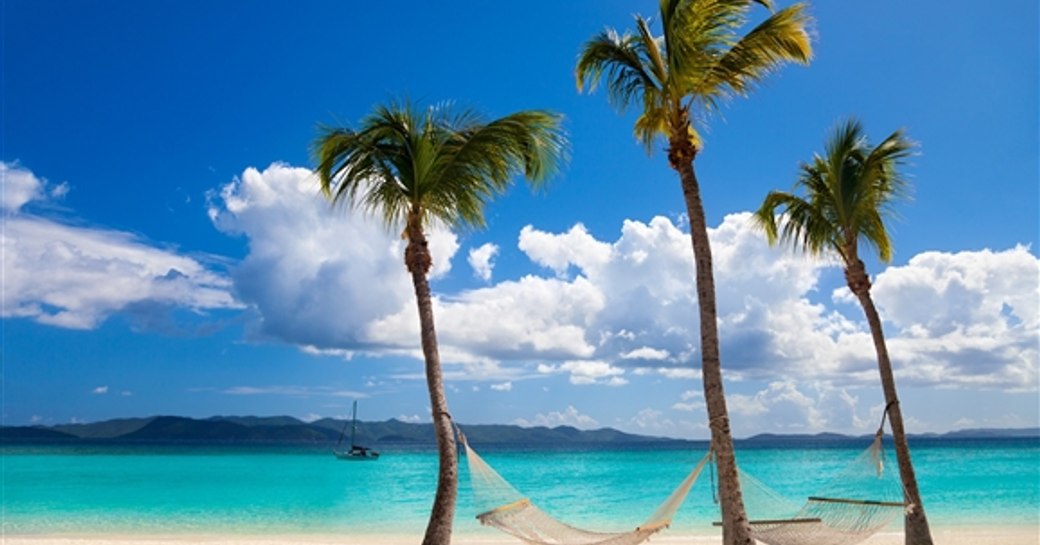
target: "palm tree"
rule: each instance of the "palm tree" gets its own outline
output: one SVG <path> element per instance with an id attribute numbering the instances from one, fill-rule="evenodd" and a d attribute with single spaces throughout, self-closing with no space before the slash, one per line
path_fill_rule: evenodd
<path id="1" fill-rule="evenodd" d="M 566 157 L 567 140 L 561 128 L 561 116 L 545 111 L 523 111 L 489 122 L 469 110 L 457 114 L 449 107 L 433 107 L 420 111 L 408 103 L 379 106 L 363 120 L 359 129 L 322 127 L 313 147 L 322 191 L 327 198 L 380 215 L 389 229 L 404 226 L 402 237 L 408 241 L 403 258 L 414 285 L 421 329 L 421 344 L 439 456 L 438 485 L 422 545 L 449 545 L 457 495 L 458 465 L 454 435 L 443 384 L 428 277 L 432 262 L 425 231 L 433 221 L 452 226 L 484 227 L 484 204 L 510 187 L 514 174 L 523 173 L 535 188 L 557 171 Z"/>
<path id="2" fill-rule="evenodd" d="M 787 62 L 809 63 L 811 47 L 806 28 L 811 21 L 802 3 L 775 12 L 742 37 L 738 32 L 747 22 L 752 0 L 660 0 L 661 37 L 652 34 L 649 20 L 635 16 L 637 32 L 622 35 L 608 28 L 583 45 L 575 71 L 579 90 L 594 90 L 600 79 L 605 79 L 610 100 L 620 111 L 638 99 L 644 107 L 635 122 L 635 136 L 650 150 L 659 136 L 667 140 L 668 163 L 679 175 L 690 222 L 690 234 L 694 255 L 699 312 L 703 384 L 714 451 L 718 465 L 724 544 L 752 544 L 738 479 L 721 374 L 712 260 L 705 217 L 694 161 L 702 148 L 702 141 L 691 121 L 693 115 L 714 111 L 725 98 L 747 95 L 758 82 Z M 771 0 L 753 0 L 771 10 Z"/>
<path id="3" fill-rule="evenodd" d="M 836 253 L 842 261 L 847 285 L 863 307 L 872 335 L 901 478 L 909 507 L 905 519 L 906 544 L 931 545 L 932 539 L 913 468 L 892 369 L 879 315 L 870 295 L 871 282 L 859 254 L 859 241 L 876 250 L 881 261 L 888 262 L 892 256 L 892 245 L 883 219 L 891 213 L 891 205 L 907 195 L 908 184 L 898 170 L 915 146 L 901 131 L 894 132 L 872 149 L 859 122 L 851 119 L 836 128 L 827 144 L 824 157 L 816 155 L 810 163 L 802 165 L 794 188 L 804 190 L 804 197 L 785 192 L 770 192 L 755 215 L 756 224 L 763 228 L 771 244 L 778 241 L 790 244 L 812 254 Z M 782 219 L 778 222 L 777 209 Z"/>

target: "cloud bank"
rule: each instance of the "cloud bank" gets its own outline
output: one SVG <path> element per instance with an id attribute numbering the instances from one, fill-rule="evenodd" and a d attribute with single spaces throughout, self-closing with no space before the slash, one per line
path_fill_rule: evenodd
<path id="1" fill-rule="evenodd" d="M 254 335 L 296 345 L 315 353 L 419 356 L 413 290 L 402 260 L 403 241 L 378 220 L 327 204 L 320 198 L 311 170 L 275 163 L 264 170 L 250 168 L 211 195 L 207 206 L 215 228 L 228 236 L 243 237 L 249 254 L 224 274 L 196 259 L 119 231 L 66 225 L 24 211 L 27 204 L 55 198 L 65 192 L 18 166 L 4 164 L 4 317 L 21 317 L 60 327 L 93 329 L 111 315 L 147 305 L 202 311 L 246 307 Z M 579 387 L 624 386 L 637 379 L 696 379 L 699 358 L 697 313 L 689 235 L 666 217 L 625 221 L 614 240 L 598 240 L 579 223 L 559 234 L 528 226 L 521 230 L 515 249 L 488 243 L 464 251 L 482 287 L 442 290 L 461 244 L 447 229 L 431 229 L 435 315 L 447 376 L 514 384 L 519 380 L 560 375 Z M 769 247 L 751 225 L 748 212 L 728 215 L 708 233 L 713 244 L 723 362 L 729 380 L 764 384 L 761 395 L 745 393 L 744 412 L 783 405 L 815 419 L 797 392 L 818 404 L 848 404 L 856 387 L 877 382 L 871 338 L 858 305 L 842 285 L 820 285 L 823 270 L 836 266 Z M 872 295 L 881 311 L 900 385 L 1037 391 L 1040 335 L 1040 263 L 1027 247 L 1013 249 L 922 253 L 899 265 L 875 272 Z M 512 278 L 498 270 L 492 282 L 493 258 L 505 252 L 521 252 L 537 272 Z M 698 399 L 676 399 L 674 409 L 695 407 Z M 814 392 L 791 387 L 790 380 L 813 385 Z"/>
<path id="2" fill-rule="evenodd" d="M 232 272 L 237 296 L 257 312 L 257 333 L 287 342 L 324 349 L 380 349 L 379 341 L 363 334 L 372 320 L 396 312 L 414 300 L 412 285 L 403 263 L 403 242 L 378 220 L 331 206 L 321 196 L 312 171 L 276 163 L 262 171 L 250 168 L 210 198 L 209 213 L 214 225 L 223 233 L 248 239 L 250 253 Z M 458 246 L 454 235 L 444 230 L 435 230 L 429 235 L 434 264 L 431 275 L 434 279 L 447 273 Z"/>
<path id="3" fill-rule="evenodd" d="M 27 318 L 44 324 L 75 329 L 93 329 L 115 313 L 147 314 L 166 313 L 177 307 L 200 313 L 210 310 L 241 308 L 231 294 L 231 280 L 197 259 L 158 247 L 131 233 L 100 228 L 68 225 L 26 212 L 25 205 L 59 197 L 67 191 L 67 184 L 52 186 L 21 166 L 0 163 L 4 178 L 3 233 L 0 237 L 3 255 L 3 317 Z"/>

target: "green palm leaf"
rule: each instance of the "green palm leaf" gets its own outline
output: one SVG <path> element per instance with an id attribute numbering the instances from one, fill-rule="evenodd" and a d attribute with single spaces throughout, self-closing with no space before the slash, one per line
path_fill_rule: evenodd
<path id="1" fill-rule="evenodd" d="M 755 215 L 755 221 L 765 231 L 770 243 L 787 243 L 812 254 L 835 251 L 847 265 L 858 259 L 858 245 L 862 243 L 873 250 L 883 262 L 890 261 L 894 250 L 884 221 L 893 215 L 892 204 L 908 198 L 908 184 L 899 170 L 916 147 L 900 130 L 895 132 L 872 149 L 860 123 L 852 118 L 836 128 L 825 146 L 825 156 L 815 156 L 811 162 L 802 165 L 794 188 L 805 196 L 782 192 L 770 192 Z"/>
<path id="2" fill-rule="evenodd" d="M 739 33 L 748 21 L 748 11 L 754 3 L 772 10 L 772 2 L 764 0 L 660 0 L 660 36 L 653 35 L 650 20 L 635 16 L 636 33 L 619 34 L 615 29 L 606 29 L 583 46 L 576 67 L 577 89 L 594 91 L 601 82 L 607 87 L 609 101 L 622 112 L 634 102 L 642 102 L 643 109 L 634 128 L 635 136 L 650 149 L 655 139 L 665 136 L 685 136 L 695 147 L 700 148 L 700 136 L 690 122 L 693 108 L 715 111 L 721 101 L 734 95 L 745 97 L 756 83 L 788 62 L 808 63 L 812 55 L 808 29 L 812 21 L 803 4 L 799 3 L 774 13 L 744 36 Z"/>
<path id="3" fill-rule="evenodd" d="M 363 120 L 359 129 L 321 127 L 313 148 L 322 192 L 332 200 L 379 215 L 389 226 L 406 224 L 409 214 L 415 215 L 421 226 L 432 219 L 454 226 L 483 227 L 484 207 L 488 201 L 507 190 L 514 175 L 523 173 L 535 188 L 560 169 L 567 158 L 567 140 L 561 126 L 562 116 L 546 111 L 523 111 L 487 123 L 473 110 L 455 111 L 449 103 L 421 110 L 406 102 L 379 106 Z"/>

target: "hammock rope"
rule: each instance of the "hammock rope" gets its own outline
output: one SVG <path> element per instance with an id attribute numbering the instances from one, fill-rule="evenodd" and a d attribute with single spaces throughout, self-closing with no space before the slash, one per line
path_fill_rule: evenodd
<path id="1" fill-rule="evenodd" d="M 545 513 L 504 479 L 471 448 L 460 429 L 458 433 L 465 450 L 474 494 L 479 504 L 496 506 L 476 516 L 482 525 L 494 527 L 518 538 L 531 545 L 636 545 L 644 541 L 654 534 L 667 528 L 686 498 L 700 473 L 712 455 L 706 454 L 695 467 L 644 523 L 630 531 L 613 533 L 584 530 L 562 522 Z"/>
<path id="2" fill-rule="evenodd" d="M 811 496 L 801 506 L 785 498 L 745 472 L 738 471 L 746 493 L 745 500 L 752 496 L 765 500 L 757 507 L 747 502 L 752 537 L 765 545 L 855 545 L 883 528 L 907 509 L 901 484 L 885 461 L 881 429 L 872 444 L 817 495 Z M 488 508 L 476 516 L 482 525 L 494 527 L 532 545 L 636 545 L 669 526 L 704 467 L 709 464 L 714 453 L 710 450 L 651 516 L 632 531 L 615 533 L 584 530 L 559 521 L 543 511 L 496 472 L 468 443 L 463 432 L 455 427 L 465 451 L 475 502 Z"/>
<path id="3" fill-rule="evenodd" d="M 905 503 L 905 492 L 901 482 L 886 459 L 883 443 L 884 413 L 881 424 L 871 445 L 854 460 L 816 495 L 810 496 L 800 508 L 745 472 L 740 471 L 740 478 L 747 496 L 757 499 L 768 498 L 761 505 L 783 506 L 778 509 L 757 509 L 749 504 L 748 510 L 752 535 L 757 540 L 768 545 L 853 545 L 866 539 L 886 526 L 911 507 Z"/>

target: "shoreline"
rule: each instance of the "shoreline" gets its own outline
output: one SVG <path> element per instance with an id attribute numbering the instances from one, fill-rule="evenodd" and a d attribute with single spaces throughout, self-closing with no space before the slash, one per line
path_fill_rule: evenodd
<path id="1" fill-rule="evenodd" d="M 421 533 L 405 534 L 360 533 L 356 534 L 298 533 L 245 534 L 212 532 L 208 533 L 171 533 L 144 533 L 6 534 L 0 535 L 0 543 L 11 545 L 181 545 L 189 544 L 208 545 L 272 545 L 292 542 L 310 545 L 414 545 L 422 541 Z M 1010 525 L 944 525 L 931 527 L 936 545 L 1040 545 L 1040 520 L 1037 525 L 1020 524 Z M 500 532 L 456 532 L 451 542 L 458 545 L 524 545 L 520 540 L 501 533 Z M 712 545 L 722 542 L 719 534 L 698 534 L 686 532 L 667 532 L 651 537 L 649 543 L 668 545 L 690 544 L 699 545 Z M 863 545 L 904 545 L 903 532 L 890 530 L 878 533 L 863 541 Z"/>

